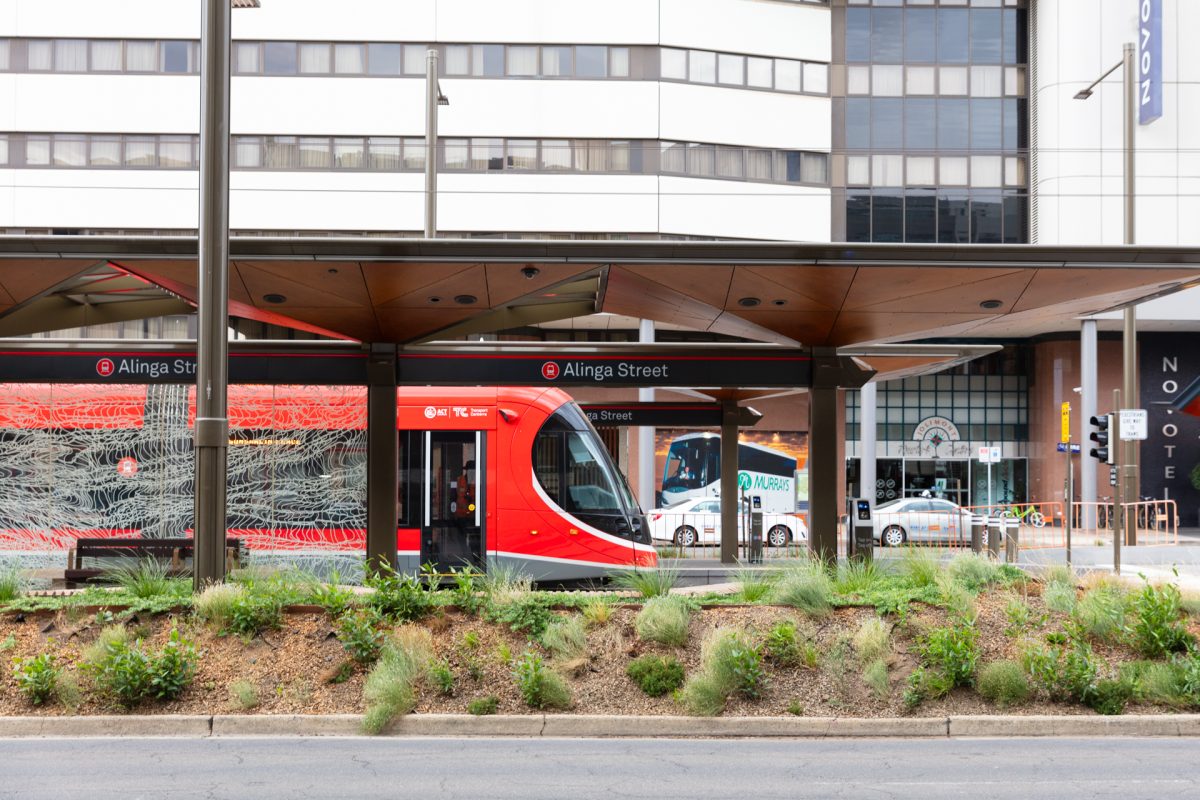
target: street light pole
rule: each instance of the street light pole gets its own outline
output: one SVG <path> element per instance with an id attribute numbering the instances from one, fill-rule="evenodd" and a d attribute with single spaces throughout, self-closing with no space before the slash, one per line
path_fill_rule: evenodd
<path id="1" fill-rule="evenodd" d="M 194 430 L 195 460 L 195 507 L 193 573 L 196 592 L 224 579 L 226 530 L 226 487 L 228 430 L 227 407 L 228 362 L 229 159 L 230 139 L 230 0 L 203 0 L 201 40 L 201 86 L 202 96 L 199 163 L 200 175 L 199 250 L 196 420 Z"/>
<path id="2" fill-rule="evenodd" d="M 1118 68 L 1123 68 L 1123 130 L 1124 244 L 1133 245 L 1136 239 L 1135 172 L 1135 126 L 1136 102 L 1135 44 L 1126 42 L 1123 46 L 1123 59 L 1108 70 L 1090 85 L 1076 94 L 1074 99 L 1085 100 L 1092 95 L 1094 87 Z M 1114 507 L 1138 501 L 1140 487 L 1138 464 L 1140 459 L 1138 442 L 1121 439 L 1119 422 L 1113 432 L 1120 482 Z M 1125 405 L 1130 408 L 1138 407 L 1136 343 L 1136 306 L 1127 306 L 1123 312 L 1122 398 Z M 1131 526 L 1127 534 L 1129 544 L 1136 544 L 1136 529 Z M 1119 414 L 1120 409 L 1114 408 L 1114 414 Z"/>
<path id="3" fill-rule="evenodd" d="M 437 153 L 436 149 L 437 135 L 438 100 L 438 50 L 430 48 L 427 52 L 426 113 L 425 208 L 425 222 L 424 235 L 428 240 L 436 236 L 437 177 Z"/>

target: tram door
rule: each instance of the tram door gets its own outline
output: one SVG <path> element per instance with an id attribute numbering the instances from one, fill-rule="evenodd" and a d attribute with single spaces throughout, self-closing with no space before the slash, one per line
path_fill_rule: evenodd
<path id="1" fill-rule="evenodd" d="M 480 569 L 484 567 L 485 541 L 483 524 L 485 495 L 482 445 L 484 431 L 427 431 L 425 446 L 425 498 L 421 545 L 421 564 L 432 564 L 441 572 L 470 565 Z"/>

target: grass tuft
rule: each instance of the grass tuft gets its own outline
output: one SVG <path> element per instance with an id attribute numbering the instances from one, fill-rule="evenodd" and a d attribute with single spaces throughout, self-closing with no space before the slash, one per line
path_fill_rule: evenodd
<path id="1" fill-rule="evenodd" d="M 735 579 L 739 587 L 737 597 L 745 603 L 757 603 L 765 599 L 770 595 L 776 580 L 775 574 L 761 569 L 743 567 L 737 570 Z"/>
<path id="2" fill-rule="evenodd" d="M 706 636 L 701 647 L 701 670 L 686 681 L 678 696 L 689 713 L 702 716 L 714 716 L 722 711 L 729 696 L 736 692 L 752 698 L 760 696 L 765 680 L 761 665 L 761 651 L 753 645 L 747 632 L 737 628 L 716 628 Z"/>
<path id="3" fill-rule="evenodd" d="M 490 604 L 497 605 L 506 605 L 519 601 L 532 592 L 533 579 L 519 567 L 505 562 L 493 561 L 489 563 L 487 572 L 479 579 L 479 583 Z"/>
<path id="4" fill-rule="evenodd" d="M 24 593 L 24 582 L 19 572 L 14 569 L 4 569 L 0 571 L 0 603 L 7 603 L 17 599 Z"/>
<path id="5" fill-rule="evenodd" d="M 979 670 L 976 680 L 976 688 L 983 698 L 1002 708 L 1022 703 L 1029 697 L 1030 689 L 1026 675 L 1019 664 L 1013 661 L 1003 660 L 988 663 Z"/>
<path id="6" fill-rule="evenodd" d="M 1114 643 L 1124 633 L 1126 616 L 1128 611 L 1128 598 L 1125 592 L 1119 588 L 1111 588 L 1102 586 L 1087 590 L 1076 604 L 1074 610 L 1075 617 L 1084 631 L 1090 636 L 1099 641 Z"/>
<path id="7" fill-rule="evenodd" d="M 1061 613 L 1069 614 L 1075 610 L 1077 599 L 1075 585 L 1053 582 L 1046 585 L 1043 591 L 1043 600 L 1048 609 Z"/>
<path id="8" fill-rule="evenodd" d="M 197 619 L 220 630 L 224 630 L 229 627 L 233 617 L 234 602 L 247 591 L 242 585 L 233 583 L 211 585 L 193 599 L 193 612 Z"/>
<path id="9" fill-rule="evenodd" d="M 432 637 L 428 630 L 411 625 L 405 625 L 398 629 L 384 648 L 380 657 L 366 679 L 364 686 L 364 697 L 368 706 L 361 725 L 366 733 L 378 734 L 399 717 L 411 712 L 416 703 L 416 683 L 425 675 L 433 653 Z"/>
<path id="10" fill-rule="evenodd" d="M 878 617 L 871 617 L 862 622 L 853 638 L 853 643 L 860 662 L 864 664 L 887 657 L 891 650 L 890 631 L 886 623 Z"/>
<path id="11" fill-rule="evenodd" d="M 229 687 L 231 696 L 241 710 L 247 711 L 257 707 L 260 701 L 257 685 L 248 680 L 241 679 L 233 682 Z"/>
<path id="12" fill-rule="evenodd" d="M 830 599 L 833 589 L 831 580 L 821 561 L 811 560 L 785 568 L 775 587 L 774 598 L 777 602 L 791 606 L 813 617 L 825 616 L 831 609 Z"/>
<path id="13" fill-rule="evenodd" d="M 937 585 L 938 579 L 942 572 L 942 568 L 939 558 L 931 548 L 916 547 L 904 548 L 900 564 L 900 572 L 902 576 L 906 577 L 912 586 L 916 588 L 932 587 Z"/>
<path id="14" fill-rule="evenodd" d="M 887 698 L 890 692 L 887 663 L 884 658 L 875 658 L 865 665 L 862 676 L 864 682 L 874 693 L 879 699 L 883 700 Z"/>
<path id="15" fill-rule="evenodd" d="M 686 645 L 692 604 L 685 598 L 677 596 L 660 596 L 649 599 L 635 618 L 634 625 L 639 637 L 644 640 L 664 644 L 675 647 L 681 647 Z"/>
<path id="16" fill-rule="evenodd" d="M 634 660 L 628 665 L 626 673 L 648 696 L 658 697 L 678 689 L 684 683 L 684 669 L 678 660 L 669 656 L 646 655 Z"/>
<path id="17" fill-rule="evenodd" d="M 971 553 L 960 553 L 952 558 L 946 568 L 946 573 L 951 579 L 972 593 L 977 593 L 990 584 L 997 581 L 1000 577 L 999 567 L 991 561 L 988 557 Z"/>
<path id="18" fill-rule="evenodd" d="M 169 575 L 169 567 L 155 559 L 145 559 L 137 561 L 123 563 L 107 571 L 106 576 L 132 596 L 142 599 L 147 599 L 177 593 L 176 584 L 186 582 L 172 579 Z"/>
<path id="19" fill-rule="evenodd" d="M 655 569 L 638 569 L 622 571 L 613 577 L 613 584 L 618 588 L 637 592 L 642 598 L 650 598 L 667 595 L 679 580 L 679 569 L 672 567 L 660 567 Z"/>
<path id="20" fill-rule="evenodd" d="M 602 597 L 597 597 L 589 600 L 584 604 L 581 610 L 585 621 L 588 626 L 595 627 L 601 627 L 607 624 L 611 618 L 613 613 L 613 608 L 612 604 Z"/>
<path id="21" fill-rule="evenodd" d="M 862 594 L 868 592 L 877 587 L 886 579 L 886 573 L 876 562 L 864 560 L 849 560 L 841 564 L 836 577 L 833 581 L 833 588 L 836 593 L 842 595 Z"/>
<path id="22" fill-rule="evenodd" d="M 541 644 L 557 659 L 564 661 L 573 661 L 585 657 L 587 647 L 584 618 L 577 615 L 556 617 L 546 628 L 540 638 Z"/>

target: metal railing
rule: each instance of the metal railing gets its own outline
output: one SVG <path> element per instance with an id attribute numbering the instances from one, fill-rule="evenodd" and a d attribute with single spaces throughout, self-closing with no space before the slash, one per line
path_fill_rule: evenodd
<path id="1" fill-rule="evenodd" d="M 1076 532 L 1075 541 L 1084 544 L 1111 545 L 1118 508 L 1122 514 L 1123 543 L 1151 546 L 1178 545 L 1179 518 L 1176 502 L 1172 500 L 1150 500 L 1116 506 L 1111 502 L 1077 502 L 1072 504 L 1072 520 Z"/>

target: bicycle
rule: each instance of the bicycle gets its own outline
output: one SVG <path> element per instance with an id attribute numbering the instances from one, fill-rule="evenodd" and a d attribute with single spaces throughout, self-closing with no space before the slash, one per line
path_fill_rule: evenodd
<path id="1" fill-rule="evenodd" d="M 1096 511 L 1097 515 L 1097 527 L 1101 529 L 1106 529 L 1111 527 L 1112 513 L 1112 505 L 1110 502 L 1111 498 L 1108 496 L 1104 496 L 1101 503 L 1097 505 Z"/>
<path id="2" fill-rule="evenodd" d="M 1046 524 L 1046 520 L 1044 514 L 1038 510 L 1035 506 L 1031 505 L 1024 508 L 1017 506 L 1010 506 L 1000 513 L 1002 517 L 1010 518 L 1014 518 L 1022 522 L 1026 522 L 1036 528 L 1043 528 Z"/>

